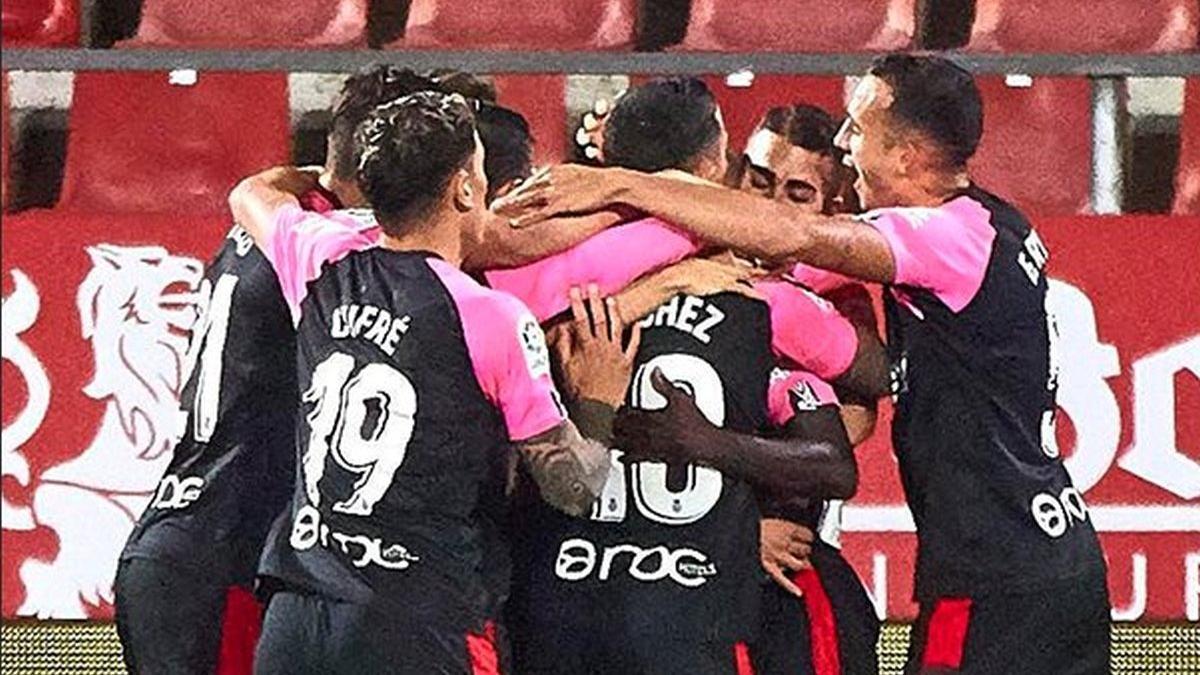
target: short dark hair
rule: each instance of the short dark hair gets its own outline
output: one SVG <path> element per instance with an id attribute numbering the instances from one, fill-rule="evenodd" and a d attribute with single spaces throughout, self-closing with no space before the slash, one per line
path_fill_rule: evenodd
<path id="1" fill-rule="evenodd" d="M 956 63 L 943 57 L 928 55 L 890 54 L 875 59 L 867 73 L 881 79 L 892 88 L 893 102 L 888 111 L 899 121 L 928 136 L 936 143 L 950 167 L 962 167 L 974 155 L 983 134 L 983 112 L 980 94 L 972 75 Z"/>
<path id="2" fill-rule="evenodd" d="M 716 117 L 717 103 L 710 89 L 702 80 L 692 77 L 673 77 L 657 79 L 632 89 L 617 101 L 604 126 L 604 159 L 606 164 L 648 172 L 670 169 L 691 169 L 696 159 L 720 139 L 720 126 Z"/>
<path id="3" fill-rule="evenodd" d="M 474 119 L 470 108 L 461 96 L 422 91 L 376 107 L 354 133 L 358 186 L 372 206 L 381 226 L 389 234 L 397 234 L 400 225 L 425 216 L 441 197 L 452 175 L 470 161 L 476 148 Z"/>
<path id="4" fill-rule="evenodd" d="M 332 121 L 328 137 L 328 141 L 335 154 L 334 174 L 340 179 L 353 180 L 357 168 L 353 140 L 356 129 L 377 107 L 413 93 L 437 88 L 433 80 L 410 69 L 387 65 L 379 65 L 361 71 L 351 76 L 345 81 L 332 110 Z"/>
<path id="5" fill-rule="evenodd" d="M 486 198 L 488 204 L 494 199 L 499 188 L 515 180 L 527 177 L 532 169 L 532 150 L 533 140 L 527 120 L 520 114 L 510 109 L 480 101 L 475 104 L 475 121 L 485 153 L 484 168 L 488 184 Z"/>
<path id="6" fill-rule="evenodd" d="M 495 103 L 497 99 L 497 93 L 494 84 L 483 79 L 475 74 L 448 68 L 441 68 L 430 71 L 427 76 L 433 83 L 437 91 L 459 94 L 465 98 L 478 100 L 490 103 Z"/>
<path id="7" fill-rule="evenodd" d="M 833 144 L 839 125 L 828 112 L 816 106 L 804 103 L 797 103 L 791 106 L 774 107 L 768 110 L 759 125 L 759 129 L 765 129 L 786 138 L 789 144 L 821 155 L 834 157 L 838 161 L 842 152 Z"/>

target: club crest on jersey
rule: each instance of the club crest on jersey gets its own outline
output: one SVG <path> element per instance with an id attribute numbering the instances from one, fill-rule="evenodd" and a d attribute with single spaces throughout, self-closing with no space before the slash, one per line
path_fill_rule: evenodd
<path id="1" fill-rule="evenodd" d="M 539 325 L 532 315 L 526 314 L 518 322 L 518 337 L 525 360 L 531 376 L 536 378 L 550 375 L 550 363 L 549 354 L 544 334 Z"/>
<path id="2" fill-rule="evenodd" d="M 811 384 L 802 380 L 793 384 L 789 391 L 793 408 L 797 411 L 812 411 L 820 408 L 820 401 Z"/>

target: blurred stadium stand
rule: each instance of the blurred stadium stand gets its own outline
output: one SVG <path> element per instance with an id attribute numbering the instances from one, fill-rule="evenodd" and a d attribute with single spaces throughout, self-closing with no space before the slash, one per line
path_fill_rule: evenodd
<path id="1" fill-rule="evenodd" d="M 389 49 L 482 49 L 505 50 L 531 49 L 554 50 L 597 50 L 628 49 L 634 46 L 635 0 L 557 0 L 551 3 L 540 0 L 487 0 L 472 2 L 453 0 L 411 0 L 404 37 L 388 45 Z"/>
<path id="2" fill-rule="evenodd" d="M 256 47 L 289 47 L 309 49 L 366 47 L 368 0 L 222 0 L 191 1 L 187 0 L 144 0 L 136 37 L 120 45 L 130 47 L 161 46 L 217 48 Z"/>
<path id="3" fill-rule="evenodd" d="M 1181 140 L 1175 186 L 1175 198 L 1172 212 L 1181 215 L 1200 215 L 1200 77 L 1188 79 L 1185 97 L 1184 108 L 1180 123 L 1180 134 Z"/>
<path id="4" fill-rule="evenodd" d="M 969 46 L 973 50 L 987 51 L 1059 53 L 1080 52 L 1104 53 L 1167 52 L 1195 49 L 1200 18 L 1200 4 L 1192 0 L 1089 0 L 1085 3 L 1037 0 L 977 0 L 976 16 Z"/>
<path id="5" fill-rule="evenodd" d="M 10 108 L 9 95 L 9 74 L 5 71 L 0 74 L 0 122 L 0 209 L 7 209 L 10 191 L 9 186 L 9 169 L 11 138 Z"/>
<path id="6" fill-rule="evenodd" d="M 1092 112 L 1090 84 L 1086 78 L 1048 77 L 1021 78 L 981 77 L 978 81 L 983 99 L 985 113 L 984 136 L 972 164 L 974 177 L 981 185 L 1031 212 L 1048 215 L 1087 212 L 1090 207 L 1092 168 Z"/>
<path id="7" fill-rule="evenodd" d="M 855 0 L 834 5 L 820 0 L 777 0 L 770 2 L 758 2 L 754 0 L 693 0 L 687 33 L 680 45 L 683 49 L 705 51 L 793 51 L 816 52 L 875 51 L 902 49 L 912 46 L 916 13 L 914 0 Z"/>
<path id="8" fill-rule="evenodd" d="M 54 47 L 73 46 L 79 44 L 80 26 L 78 0 L 5 0 L 0 9 L 0 28 L 6 47 Z"/>
<path id="9" fill-rule="evenodd" d="M 129 72 L 125 73 L 80 73 L 75 77 L 63 187 L 59 208 L 105 212 L 150 212 L 225 213 L 228 188 L 244 175 L 289 160 L 289 141 L 287 77 L 281 74 L 201 73 L 194 85 L 174 85 L 166 73 Z"/>

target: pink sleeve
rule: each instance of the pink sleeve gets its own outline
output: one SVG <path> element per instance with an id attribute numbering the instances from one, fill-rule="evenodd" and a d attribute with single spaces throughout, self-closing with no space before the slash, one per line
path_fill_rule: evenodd
<path id="1" fill-rule="evenodd" d="M 758 281 L 753 287 L 764 296 L 770 308 L 773 351 L 778 358 L 793 366 L 805 369 L 827 380 L 834 380 L 850 367 L 858 348 L 858 336 L 853 324 L 836 310 L 831 303 L 801 287 L 784 281 Z"/>
<path id="2" fill-rule="evenodd" d="M 274 230 L 262 250 L 274 268 L 295 323 L 299 323 L 301 303 L 307 293 L 307 284 L 318 277 L 324 263 L 337 261 L 354 251 L 365 249 L 375 245 L 379 230 L 367 211 L 336 211 L 324 214 L 305 211 L 296 206 L 287 206 L 276 212 Z"/>
<path id="3" fill-rule="evenodd" d="M 569 308 L 569 288 L 596 283 L 604 296 L 617 293 L 641 276 L 672 264 L 696 252 L 700 248 L 692 239 L 662 221 L 651 218 L 611 228 L 595 235 L 571 249 L 520 268 L 490 271 L 485 275 L 491 287 L 514 295 L 526 304 L 541 322 Z"/>
<path id="4" fill-rule="evenodd" d="M 460 271 L 439 260 L 430 260 L 430 265 L 446 285 L 459 310 L 465 339 L 477 380 L 485 396 L 502 413 L 510 441 L 521 441 L 531 438 L 562 424 L 566 415 L 551 377 L 549 352 L 539 323 L 522 303 L 514 297 L 480 286 Z"/>
<path id="5" fill-rule="evenodd" d="M 768 397 L 769 419 L 774 426 L 782 426 L 791 420 L 797 412 L 815 410 L 822 405 L 836 405 L 838 401 L 836 394 L 830 385 L 813 374 L 805 371 L 786 371 L 777 369 L 772 373 Z"/>
<path id="6" fill-rule="evenodd" d="M 886 208 L 867 213 L 863 218 L 884 236 L 892 250 L 895 267 L 894 283 L 929 290 L 954 312 L 960 311 L 970 303 L 981 287 L 988 265 L 996 233 L 990 222 L 990 213 L 979 203 L 968 197 L 960 197 L 937 208 Z"/>
<path id="7" fill-rule="evenodd" d="M 821 294 L 848 285 L 859 283 L 859 281 L 846 276 L 842 274 L 801 263 L 797 263 L 790 272 L 791 278 L 816 293 Z"/>

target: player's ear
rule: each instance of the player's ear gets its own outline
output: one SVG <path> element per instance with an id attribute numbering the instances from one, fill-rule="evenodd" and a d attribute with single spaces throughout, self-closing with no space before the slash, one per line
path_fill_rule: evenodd
<path id="1" fill-rule="evenodd" d="M 469 211 L 474 207 L 475 201 L 474 187 L 472 183 L 470 172 L 465 169 L 459 169 L 455 174 L 452 180 L 452 189 L 455 208 L 461 212 Z"/>

